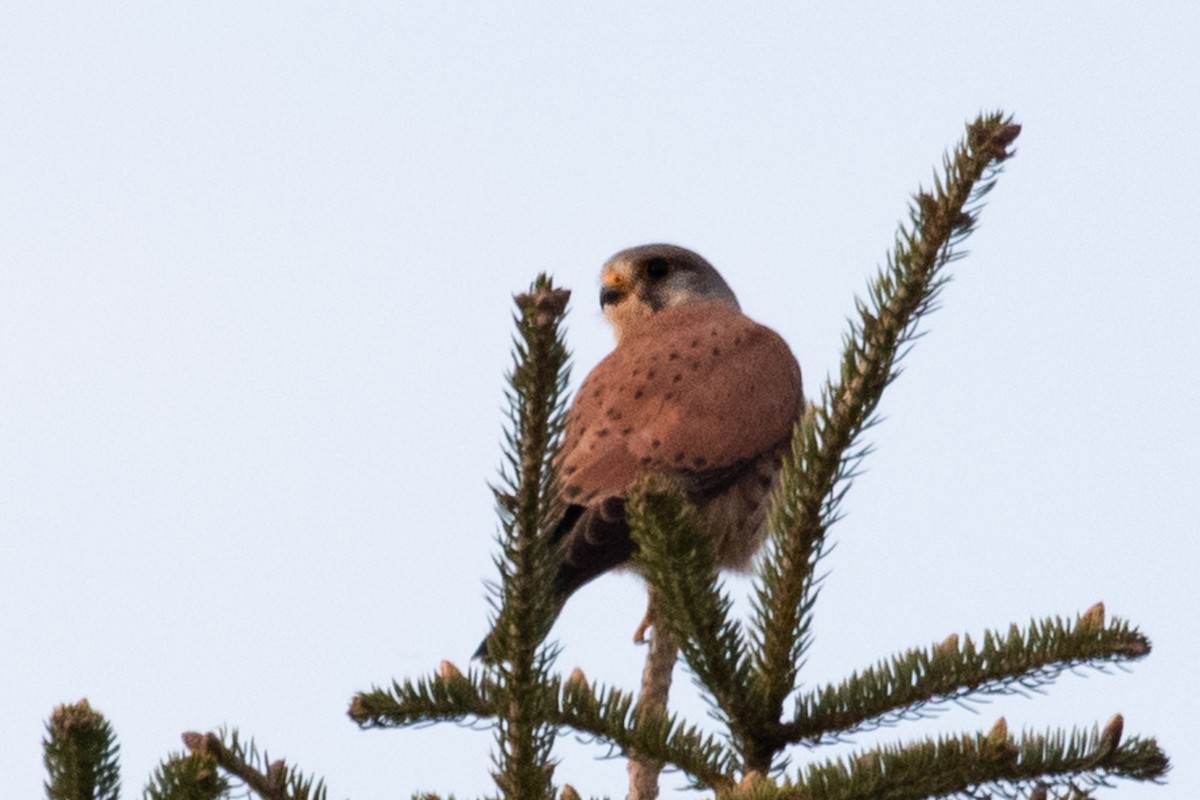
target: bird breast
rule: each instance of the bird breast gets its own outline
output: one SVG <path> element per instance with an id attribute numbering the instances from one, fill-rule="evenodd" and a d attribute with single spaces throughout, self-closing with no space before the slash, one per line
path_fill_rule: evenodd
<path id="1" fill-rule="evenodd" d="M 720 526 L 729 532 L 750 525 L 758 530 L 765 515 L 764 503 L 802 407 L 801 370 L 783 339 L 724 303 L 705 302 L 666 309 L 654 315 L 654 324 L 627 330 L 614 351 L 597 365 L 585 380 L 569 412 L 559 466 L 566 501 L 585 505 L 610 496 L 623 496 L 641 471 L 661 472 L 679 480 L 703 514 L 731 523 L 739 519 L 744 524 Z M 734 560 L 746 562 L 754 548 Z M 733 537 L 745 541 L 745 532 Z"/>

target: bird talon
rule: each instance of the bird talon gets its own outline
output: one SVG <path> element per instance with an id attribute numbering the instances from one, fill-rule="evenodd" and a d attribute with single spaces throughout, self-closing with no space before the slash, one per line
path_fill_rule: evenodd
<path id="1" fill-rule="evenodd" d="M 636 629 L 633 638 L 634 644 L 644 645 L 648 643 L 646 632 L 654 626 L 648 612 Z"/>
<path id="2" fill-rule="evenodd" d="M 637 627 L 634 634 L 633 640 L 635 644 L 643 645 L 648 644 L 647 631 L 654 627 L 654 622 L 657 617 L 657 594 L 653 589 L 648 587 L 647 592 L 647 607 L 643 618 Z"/>

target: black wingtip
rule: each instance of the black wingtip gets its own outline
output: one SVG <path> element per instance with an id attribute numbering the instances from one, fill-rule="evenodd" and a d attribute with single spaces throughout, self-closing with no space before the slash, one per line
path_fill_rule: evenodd
<path id="1" fill-rule="evenodd" d="M 623 540 L 611 551 L 617 555 L 612 564 L 606 562 L 600 565 L 589 563 L 580 566 L 568 563 L 561 564 L 555 579 L 554 595 L 558 603 L 555 615 L 561 610 L 561 605 L 574 591 L 614 565 L 628 560 L 632 547 L 626 528 Z M 553 531 L 549 540 L 552 545 L 559 546 L 589 508 L 583 505 L 573 504 L 567 506 L 563 516 Z M 493 634 L 489 633 L 480 644 L 472 656 L 472 660 L 479 660 L 486 664 L 495 663 L 488 646 Z M 609 513 L 619 518 L 618 524 L 624 525 L 624 500 L 610 497 Z"/>

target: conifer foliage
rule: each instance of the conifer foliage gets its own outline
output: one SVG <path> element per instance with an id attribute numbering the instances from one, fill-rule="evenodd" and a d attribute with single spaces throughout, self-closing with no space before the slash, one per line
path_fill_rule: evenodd
<path id="1" fill-rule="evenodd" d="M 46 726 L 47 734 L 43 742 L 44 762 L 48 772 L 48 780 L 45 785 L 47 800 L 72 800 L 83 797 L 96 800 L 117 800 L 120 788 L 118 756 L 119 748 L 111 726 L 103 716 L 92 708 L 85 698 L 76 703 L 57 707 Z"/>
<path id="2" fill-rule="evenodd" d="M 723 730 L 713 735 L 671 714 L 640 713 L 634 693 L 555 672 L 556 646 L 545 641 L 559 608 L 550 591 L 557 563 L 549 537 L 561 509 L 553 460 L 563 428 L 568 361 L 561 325 L 569 295 L 543 274 L 517 301 L 514 361 L 509 377 L 505 464 L 495 491 L 501 527 L 488 662 L 464 673 L 447 661 L 429 676 L 392 682 L 354 696 L 348 714 L 362 728 L 406 727 L 437 722 L 488 722 L 496 732 L 493 775 L 501 797 L 578 799 L 578 791 L 554 781 L 553 745 L 559 735 L 582 735 L 629 757 L 672 767 L 709 795 L 806 800 L 1000 796 L 1032 798 L 1087 796 L 1116 779 L 1162 781 L 1168 760 L 1153 738 L 1125 737 L 1120 714 L 1092 729 L 1009 732 L 1004 718 L 987 730 L 877 746 L 845 758 L 797 760 L 797 745 L 813 752 L 846 736 L 911 719 L 946 702 L 1044 688 L 1066 670 L 1127 663 L 1149 655 L 1150 641 L 1127 621 L 1108 617 L 1101 603 L 1070 619 L 1048 618 L 974 637 L 965 634 L 889 656 L 835 684 L 804 689 L 798 677 L 808 651 L 820 583 L 816 572 L 842 499 L 870 446 L 863 441 L 880 399 L 948 278 L 944 268 L 957 258 L 1021 128 L 999 112 L 975 119 L 929 189 L 919 191 L 866 300 L 857 300 L 838 376 L 828 379 L 796 428 L 769 517 L 769 539 L 756 576 L 750 619 L 737 620 L 710 553 L 698 546 L 700 519 L 673 484 L 662 476 L 646 475 L 627 505 L 640 568 L 656 597 L 658 625 L 671 637 Z M 273 800 L 324 800 L 324 785 L 225 733 L 184 735 L 187 752 L 165 760 L 144 792 L 146 798 L 216 798 L 249 793 Z M 45 745 L 49 800 L 117 797 L 116 744 L 108 724 L 84 702 L 55 710 Z"/>

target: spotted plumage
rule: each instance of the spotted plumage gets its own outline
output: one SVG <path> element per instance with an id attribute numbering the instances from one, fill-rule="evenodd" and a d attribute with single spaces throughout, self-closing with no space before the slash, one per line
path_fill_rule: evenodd
<path id="1" fill-rule="evenodd" d="M 680 247 L 659 244 L 632 248 L 616 254 L 602 268 L 601 308 L 617 334 L 617 346 L 584 380 L 569 411 L 558 466 L 566 510 L 553 535 L 564 556 L 554 589 L 563 600 L 597 575 L 626 564 L 635 552 L 624 514 L 628 489 L 642 472 L 664 473 L 678 481 L 701 514 L 706 532 L 713 537 L 719 565 L 744 570 L 761 543 L 770 494 L 803 404 L 800 368 L 786 343 L 776 333 L 741 314 L 737 298 L 718 272 L 698 254 Z"/>

